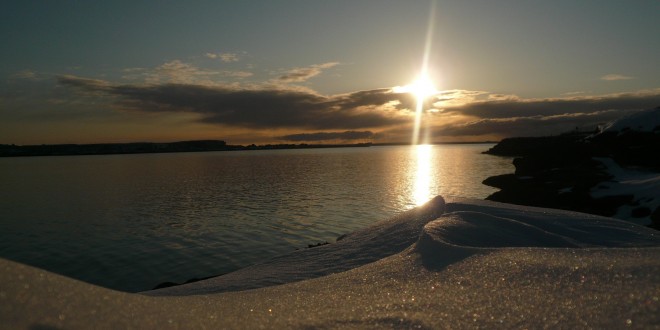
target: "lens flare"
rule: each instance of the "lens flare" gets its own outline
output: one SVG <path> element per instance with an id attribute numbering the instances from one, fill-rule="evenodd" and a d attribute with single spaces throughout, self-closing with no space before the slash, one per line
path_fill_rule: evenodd
<path id="1" fill-rule="evenodd" d="M 422 117 L 424 113 L 424 105 L 427 98 L 436 92 L 435 87 L 428 75 L 428 66 L 431 48 L 435 19 L 435 1 L 432 1 L 429 13 L 429 18 L 427 28 L 423 58 L 419 77 L 415 81 L 411 86 L 411 92 L 416 95 L 416 106 L 414 127 L 413 129 L 412 144 L 415 145 L 419 144 L 420 140 L 420 133 L 422 122 Z M 428 138 L 422 143 L 429 143 Z"/>
<path id="2" fill-rule="evenodd" d="M 424 106 L 427 99 L 437 92 L 433 83 L 426 74 L 422 74 L 415 82 L 409 85 L 409 92 L 416 96 L 416 101 L 415 118 L 412 141 L 412 145 L 417 145 L 420 141 L 420 134 L 422 123 L 422 118 L 424 114 Z M 421 143 L 428 144 L 427 138 Z"/>

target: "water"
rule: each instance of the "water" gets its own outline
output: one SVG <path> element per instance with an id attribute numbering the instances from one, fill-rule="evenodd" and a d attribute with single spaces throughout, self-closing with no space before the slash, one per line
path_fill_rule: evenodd
<path id="1" fill-rule="evenodd" d="M 10 158 L 0 158 L 0 256 L 109 288 L 132 292 L 147 290 L 164 281 L 182 282 L 191 278 L 221 274 L 321 242 L 334 242 L 337 237 L 409 209 L 439 194 L 483 199 L 495 190 L 480 183 L 485 177 L 514 171 L 510 159 L 480 154 L 492 145 L 452 145 L 220 152 L 163 154 Z"/>

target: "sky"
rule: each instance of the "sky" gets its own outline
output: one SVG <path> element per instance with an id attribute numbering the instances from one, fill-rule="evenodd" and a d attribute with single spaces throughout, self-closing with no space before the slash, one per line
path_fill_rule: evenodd
<path id="1" fill-rule="evenodd" d="M 660 0 L 452 1 L 335 0 L 265 1 L 66 1 L 21 0 L 4 2 L 0 16 L 0 144 L 53 144 L 218 139 L 237 144 L 395 142 L 458 142 L 496 140 L 506 137 L 549 135 L 589 128 L 635 112 L 660 106 L 660 26 L 657 22 Z M 435 89 L 422 98 L 408 88 L 419 76 L 427 76 Z M 411 138 L 418 131 L 419 140 Z"/>

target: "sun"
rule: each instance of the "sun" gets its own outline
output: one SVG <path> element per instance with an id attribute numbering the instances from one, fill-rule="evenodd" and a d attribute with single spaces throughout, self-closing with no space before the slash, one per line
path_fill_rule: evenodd
<path id="1" fill-rule="evenodd" d="M 408 93 L 413 95 L 419 100 L 424 100 L 438 92 L 432 80 L 426 75 L 420 75 L 411 83 L 407 85 L 401 87 L 397 87 L 393 90 L 397 93 Z"/>
<path id="2" fill-rule="evenodd" d="M 411 93 L 417 97 L 417 99 L 423 100 L 437 93 L 437 91 L 433 82 L 427 75 L 423 75 L 419 77 L 412 83 L 409 86 L 410 93 Z"/>
<path id="3" fill-rule="evenodd" d="M 428 99 L 439 93 L 430 77 L 426 74 L 426 70 L 422 70 L 422 73 L 411 83 L 407 85 L 399 87 L 398 86 L 393 89 L 393 93 L 407 93 L 415 97 L 415 101 L 413 133 L 412 144 L 417 145 L 420 141 L 419 135 L 422 124 L 422 118 L 425 112 L 424 107 L 429 104 Z"/>

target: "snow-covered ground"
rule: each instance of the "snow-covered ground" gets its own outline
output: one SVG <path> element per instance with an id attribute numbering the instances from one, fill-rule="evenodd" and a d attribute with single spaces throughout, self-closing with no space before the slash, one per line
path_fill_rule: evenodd
<path id="1" fill-rule="evenodd" d="M 622 168 L 610 158 L 595 158 L 605 166 L 607 172 L 613 176 L 611 179 L 598 185 L 591 190 L 591 197 L 596 198 L 610 196 L 633 195 L 633 205 L 622 205 L 613 217 L 632 221 L 639 224 L 647 225 L 651 224 L 650 214 L 643 216 L 633 217 L 633 210 L 643 208 L 654 211 L 660 206 L 660 173 L 656 172 Z M 612 133 L 621 133 L 633 131 L 660 134 L 660 107 L 656 108 L 640 111 L 613 121 L 603 126 L 599 134 Z M 657 155 L 650 155 L 650 157 L 660 157 Z"/>
<path id="2" fill-rule="evenodd" d="M 633 205 L 628 204 L 620 206 L 613 218 L 624 219 L 643 225 L 648 225 L 652 222 L 650 218 L 652 212 L 660 206 L 660 173 L 656 172 L 644 171 L 622 168 L 610 158 L 594 158 L 605 166 L 607 172 L 613 176 L 610 180 L 603 182 L 592 188 L 591 195 L 594 198 L 600 198 L 610 196 L 633 195 Z M 633 217 L 633 209 L 647 208 L 650 212 L 645 216 Z"/>
<path id="3" fill-rule="evenodd" d="M 346 236 L 336 243 L 303 250 L 223 276 L 181 286 L 137 294 L 116 292 L 6 260 L 0 260 L 0 327 L 11 328 L 402 328 L 625 328 L 651 328 L 660 325 L 660 232 L 624 221 L 580 213 L 456 198 L 444 199 L 438 197 L 425 205 Z"/>

